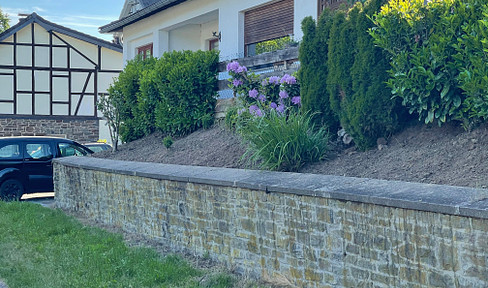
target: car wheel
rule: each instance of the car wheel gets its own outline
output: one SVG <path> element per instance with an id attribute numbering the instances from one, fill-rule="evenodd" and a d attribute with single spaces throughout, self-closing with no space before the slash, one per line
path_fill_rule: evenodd
<path id="1" fill-rule="evenodd" d="M 24 188 L 21 182 L 15 179 L 10 179 L 3 182 L 0 187 L 0 198 L 5 201 L 16 201 L 20 200 L 24 192 Z"/>

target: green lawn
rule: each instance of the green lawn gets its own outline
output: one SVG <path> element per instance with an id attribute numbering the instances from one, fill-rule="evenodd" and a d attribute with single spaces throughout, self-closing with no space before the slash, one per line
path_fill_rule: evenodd
<path id="1" fill-rule="evenodd" d="M 195 268 L 181 258 L 174 255 L 162 258 L 154 249 L 127 247 L 121 235 L 110 233 L 98 228 L 84 226 L 74 218 L 66 215 L 62 211 L 45 208 L 39 205 L 26 202 L 16 202 L 6 203 L 0 201 L 0 278 L 11 288 L 34 287 L 38 288 L 75 287 L 125 287 L 234 287 L 235 279 L 227 274 L 216 274 L 203 284 L 199 281 L 207 272 Z"/>

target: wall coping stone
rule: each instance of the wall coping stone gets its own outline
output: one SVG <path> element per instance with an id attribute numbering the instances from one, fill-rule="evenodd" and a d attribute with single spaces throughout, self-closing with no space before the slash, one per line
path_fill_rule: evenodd
<path id="1" fill-rule="evenodd" d="M 488 219 L 488 189 L 475 188 L 393 181 L 328 175 L 255 170 L 166 164 L 157 163 L 124 161 L 90 157 L 73 157 L 56 158 L 53 162 L 68 166 L 112 173 L 164 180 L 230 187 L 244 188 L 264 191 L 268 193 L 280 193 L 319 197 L 379 205 L 391 207 L 486 219 Z"/>

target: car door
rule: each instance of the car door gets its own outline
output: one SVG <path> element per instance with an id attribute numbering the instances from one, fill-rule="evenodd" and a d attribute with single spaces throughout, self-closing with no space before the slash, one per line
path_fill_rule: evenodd
<path id="1" fill-rule="evenodd" d="M 24 159 L 24 170 L 28 179 L 28 188 L 29 192 L 42 192 L 53 191 L 53 173 L 52 160 L 54 156 L 52 144 L 48 141 L 36 140 L 25 141 L 23 146 L 25 158 Z"/>

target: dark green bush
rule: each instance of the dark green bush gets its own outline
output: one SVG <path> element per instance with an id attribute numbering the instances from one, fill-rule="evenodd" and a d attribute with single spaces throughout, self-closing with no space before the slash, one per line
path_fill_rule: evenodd
<path id="1" fill-rule="evenodd" d="M 358 4 L 350 11 L 348 20 L 354 31 L 354 46 L 350 46 L 354 55 L 354 62 L 349 71 L 351 90 L 342 100 L 341 122 L 346 130 L 353 138 L 356 145 L 361 149 L 367 149 L 376 145 L 376 140 L 381 137 L 387 137 L 399 128 L 399 118 L 403 119 L 405 114 L 399 101 L 391 99 L 391 90 L 385 84 L 389 76 L 387 71 L 391 69 L 386 53 L 374 45 L 373 39 L 367 32 L 373 24 L 369 17 L 379 10 L 381 6 L 386 1 L 380 0 L 370 0 L 363 6 Z"/>
<path id="2" fill-rule="evenodd" d="M 317 25 L 312 17 L 305 18 L 302 23 L 302 29 L 304 33 L 303 39 L 299 49 L 299 58 L 301 65 L 298 75 L 301 85 L 301 92 L 303 108 L 304 111 L 311 111 L 315 115 L 313 120 L 316 125 L 325 126 L 331 131 L 337 131 L 339 126 L 338 118 L 332 111 L 327 90 L 327 86 L 328 68 L 327 64 L 329 44 L 329 35 L 332 24 L 332 15 L 327 9 L 321 16 Z"/>
<path id="3" fill-rule="evenodd" d="M 372 39 L 367 32 L 373 24 L 369 17 L 379 10 L 385 0 L 369 0 L 365 4 L 357 3 L 348 11 L 337 11 L 333 13 L 324 11 L 317 26 L 309 17 L 302 22 L 304 36 L 300 50 L 300 59 L 302 66 L 299 74 L 302 87 L 303 104 L 305 108 L 314 111 L 320 111 L 319 117 L 324 117 L 319 124 L 324 124 L 335 132 L 338 127 L 336 118 L 340 120 L 340 124 L 354 139 L 355 144 L 361 149 L 366 149 L 375 145 L 377 138 L 386 137 L 399 128 L 398 113 L 402 113 L 398 101 L 391 101 L 391 92 L 385 83 L 388 79 L 387 71 L 390 67 L 385 54 L 381 49 L 375 47 Z"/>

